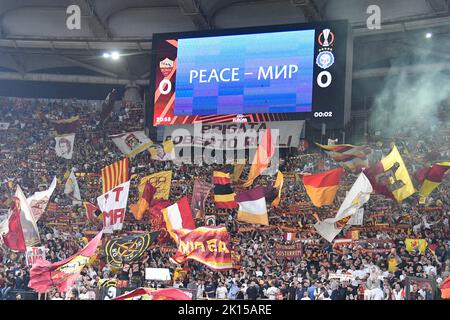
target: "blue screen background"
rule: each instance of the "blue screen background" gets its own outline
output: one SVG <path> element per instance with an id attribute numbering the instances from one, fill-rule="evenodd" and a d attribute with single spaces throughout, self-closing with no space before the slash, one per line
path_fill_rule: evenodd
<path id="1" fill-rule="evenodd" d="M 258 34 L 182 39 L 178 40 L 175 108 L 174 113 L 181 116 L 194 115 L 269 113 L 312 112 L 312 100 L 315 30 L 301 30 Z M 191 70 L 206 69 L 207 79 L 212 68 L 218 71 L 224 68 L 239 68 L 238 82 L 217 82 L 213 80 L 208 83 L 199 83 L 198 78 L 191 83 L 189 81 Z M 273 65 L 275 77 L 275 66 L 298 65 L 298 71 L 290 78 L 268 79 L 257 79 L 259 67 L 267 68 Z"/>

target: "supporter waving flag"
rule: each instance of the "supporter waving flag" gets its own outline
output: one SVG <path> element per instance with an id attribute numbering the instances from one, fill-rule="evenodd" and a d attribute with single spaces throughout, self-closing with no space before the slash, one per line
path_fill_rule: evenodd
<path id="1" fill-rule="evenodd" d="M 340 180 L 341 175 L 345 171 L 341 168 L 337 168 L 325 172 L 309 175 L 303 176 L 303 180 L 306 191 L 312 202 L 316 207 L 321 207 L 325 205 L 332 205 L 336 195 Z"/>
<path id="2" fill-rule="evenodd" d="M 222 271 L 232 269 L 232 262 L 230 242 L 230 237 L 225 227 L 200 227 L 193 230 L 185 229 L 174 230 L 179 240 L 178 245 L 178 250 L 175 255 L 170 260 L 177 263 L 184 263 L 189 259 L 195 260 L 206 265 L 213 270 Z"/>
<path id="3" fill-rule="evenodd" d="M 191 208 L 187 197 L 185 196 L 179 200 L 174 204 L 162 210 L 167 230 L 177 244 L 178 242 L 178 238 L 174 230 L 183 229 L 188 229 L 190 230 L 195 228 L 195 222 L 192 216 Z"/>
<path id="4" fill-rule="evenodd" d="M 129 180 L 129 161 L 128 157 L 118 161 L 110 165 L 103 168 L 101 172 L 102 178 L 103 194 L 109 191 L 115 187 Z"/>
<path id="5" fill-rule="evenodd" d="M 420 198 L 420 203 L 425 203 L 426 199 L 431 193 L 435 189 L 440 185 L 447 170 L 450 169 L 450 162 L 441 162 L 435 164 L 430 167 L 420 170 L 416 175 L 418 180 L 421 185 L 419 192 Z"/>
<path id="6" fill-rule="evenodd" d="M 85 265 L 88 263 L 90 257 L 95 254 L 97 247 L 100 243 L 103 233 L 103 229 L 81 250 L 73 256 L 58 262 L 52 263 L 46 260 L 37 260 L 30 271 L 30 276 L 29 287 L 40 293 L 44 293 L 54 286 L 60 292 L 65 292 L 70 289 L 80 274 Z"/>
<path id="7" fill-rule="evenodd" d="M 364 174 L 366 175 L 373 187 L 374 191 L 396 201 L 400 203 L 407 198 L 416 192 L 406 167 L 400 154 L 396 146 L 394 146 L 391 152 L 384 158 L 374 166 L 364 170 Z"/>
<path id="8" fill-rule="evenodd" d="M 253 183 L 253 181 L 267 169 L 270 161 L 274 154 L 275 150 L 275 146 L 272 137 L 270 127 L 264 131 L 264 132 L 261 138 L 253 160 L 247 180 L 243 185 L 245 187 L 250 187 Z"/>
<path id="9" fill-rule="evenodd" d="M 239 205 L 237 220 L 253 224 L 269 225 L 268 216 L 266 205 L 266 200 L 265 196 L 266 188 L 262 186 L 255 187 L 255 188 L 241 193 L 236 196 L 236 200 Z"/>
<path id="10" fill-rule="evenodd" d="M 331 145 L 323 145 L 316 143 L 316 145 L 325 151 L 334 161 L 339 163 L 346 169 L 353 172 L 360 172 L 364 168 L 368 168 L 368 156 L 371 152 L 370 148 L 366 146 L 354 146 L 349 144 Z"/>
<path id="11" fill-rule="evenodd" d="M 369 181 L 365 175 L 361 173 L 348 193 L 334 218 L 330 218 L 317 222 L 314 226 L 318 233 L 328 241 L 331 242 L 349 222 L 349 221 L 369 199 L 373 189 Z"/>
<path id="12" fill-rule="evenodd" d="M 234 208 L 238 206 L 235 200 L 235 194 L 231 186 L 230 172 L 233 166 L 229 165 L 219 171 L 213 171 L 214 195 L 214 200 L 217 208 L 227 209 L 230 208 Z"/>

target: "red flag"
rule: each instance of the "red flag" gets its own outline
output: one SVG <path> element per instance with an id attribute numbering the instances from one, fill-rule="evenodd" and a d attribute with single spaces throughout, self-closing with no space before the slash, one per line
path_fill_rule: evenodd
<path id="1" fill-rule="evenodd" d="M 40 293 L 44 293 L 53 287 L 57 288 L 59 292 L 65 292 L 69 290 L 76 280 L 84 266 L 89 262 L 90 257 L 94 255 L 103 235 L 103 229 L 81 250 L 74 255 L 64 260 L 54 263 L 52 263 L 46 260 L 37 260 L 30 271 L 30 276 L 29 287 Z"/>
<path id="2" fill-rule="evenodd" d="M 101 215 L 101 210 L 96 206 L 88 202 L 84 202 L 83 204 L 86 210 L 86 214 L 87 220 L 94 223 L 97 222 L 101 221 L 103 220 L 98 217 Z"/>
<path id="3" fill-rule="evenodd" d="M 112 299 L 113 300 L 121 300 L 130 299 L 134 297 L 138 297 L 144 295 L 148 295 L 152 296 L 152 300 L 192 300 L 192 297 L 188 294 L 178 289 L 171 288 L 155 290 L 151 290 L 147 288 L 140 287 L 132 291 L 125 294 Z"/>
<path id="4" fill-rule="evenodd" d="M 11 207 L 11 214 L 8 221 L 8 232 L 2 235 L 3 240 L 6 246 L 13 250 L 24 252 L 26 251 L 26 245 L 23 232 L 22 227 L 20 220 L 20 212 L 21 214 L 20 206 L 20 202 L 18 198 L 14 196 L 14 201 Z"/>
<path id="5" fill-rule="evenodd" d="M 141 197 L 138 202 L 138 203 L 130 205 L 130 209 L 132 213 L 136 220 L 141 220 L 145 212 L 150 209 L 150 205 L 157 190 L 156 189 L 150 181 L 147 181 L 145 185 L 143 193 Z"/>

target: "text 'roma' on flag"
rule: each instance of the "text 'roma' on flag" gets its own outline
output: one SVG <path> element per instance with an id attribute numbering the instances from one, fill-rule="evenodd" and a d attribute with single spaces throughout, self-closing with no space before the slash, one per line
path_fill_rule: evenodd
<path id="1" fill-rule="evenodd" d="M 418 174 L 418 179 L 421 184 L 419 192 L 420 198 L 420 203 L 425 203 L 426 199 L 431 193 L 435 189 L 439 186 L 442 181 L 447 170 L 450 169 L 450 162 L 441 162 L 435 164 L 430 167 L 420 170 L 420 174 Z"/>
<path id="2" fill-rule="evenodd" d="M 306 191 L 312 202 L 316 207 L 320 207 L 326 205 L 332 205 L 336 195 L 338 188 L 341 176 L 345 169 L 341 168 L 337 168 L 325 172 L 309 175 L 303 176 L 303 180 Z"/>
<path id="3" fill-rule="evenodd" d="M 261 186 L 254 187 L 256 188 L 241 193 L 236 196 L 236 201 L 238 202 L 239 206 L 237 217 L 237 220 L 240 221 L 249 223 L 254 224 L 269 225 L 268 216 L 266 205 L 265 193 L 266 191 L 265 187 Z"/>
<path id="4" fill-rule="evenodd" d="M 270 161 L 274 154 L 275 150 L 274 142 L 272 136 L 270 128 L 267 128 L 264 132 L 261 139 L 253 159 L 252 165 L 249 172 L 247 180 L 243 185 L 244 187 L 248 187 L 252 185 L 253 181 L 267 169 Z"/>
<path id="5" fill-rule="evenodd" d="M 183 229 L 175 230 L 179 240 L 177 253 L 169 260 L 179 264 L 184 263 L 189 259 L 195 260 L 206 265 L 211 269 L 219 271 L 233 269 L 230 244 L 230 237 L 225 227 L 199 227 L 199 228 L 192 230 Z"/>
<path id="6" fill-rule="evenodd" d="M 129 161 L 128 157 L 118 161 L 110 165 L 105 167 L 101 170 L 102 180 L 102 193 L 106 193 L 115 187 L 129 180 Z"/>
<path id="7" fill-rule="evenodd" d="M 356 146 L 348 144 L 332 145 L 323 145 L 316 143 L 316 145 L 325 151 L 335 162 L 339 163 L 346 169 L 353 172 L 361 171 L 361 169 L 368 167 L 368 157 L 371 152 L 370 147 L 366 146 Z"/>
<path id="8" fill-rule="evenodd" d="M 30 276 L 29 287 L 40 293 L 44 293 L 54 286 L 60 292 L 65 292 L 69 290 L 77 279 L 85 265 L 88 263 L 90 257 L 94 255 L 103 235 L 103 229 L 81 250 L 77 253 L 70 257 L 61 261 L 54 263 L 44 260 L 38 259 L 30 271 Z"/>
<path id="9" fill-rule="evenodd" d="M 373 166 L 364 170 L 363 172 L 367 177 L 372 185 L 375 192 L 386 196 L 400 203 L 407 198 L 416 192 L 408 171 L 396 146 L 394 146 L 391 152 L 384 158 Z"/>
<path id="10" fill-rule="evenodd" d="M 213 171 L 214 195 L 214 200 L 217 208 L 227 209 L 230 208 L 234 208 L 238 206 L 235 200 L 235 194 L 231 186 L 231 180 L 229 172 L 219 171 Z"/>
<path id="11" fill-rule="evenodd" d="M 178 242 L 178 238 L 175 230 L 181 229 L 185 229 L 190 230 L 195 229 L 195 222 L 193 218 L 189 201 L 187 195 L 179 200 L 174 204 L 162 210 L 167 230 L 177 244 Z"/>

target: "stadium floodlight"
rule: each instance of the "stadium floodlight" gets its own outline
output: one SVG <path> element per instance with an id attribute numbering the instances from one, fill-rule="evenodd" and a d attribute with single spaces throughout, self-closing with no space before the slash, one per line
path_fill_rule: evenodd
<path id="1" fill-rule="evenodd" d="M 102 57 L 103 55 L 103 58 L 107 59 L 110 58 L 110 54 L 108 52 L 104 52 L 106 53 L 103 53 Z"/>
<path id="2" fill-rule="evenodd" d="M 115 51 L 111 52 L 111 59 L 114 60 L 118 60 L 120 56 L 119 52 Z"/>
<path id="3" fill-rule="evenodd" d="M 427 32 L 429 33 L 426 33 L 425 37 L 428 39 L 432 38 L 433 34 L 431 32 Z"/>

